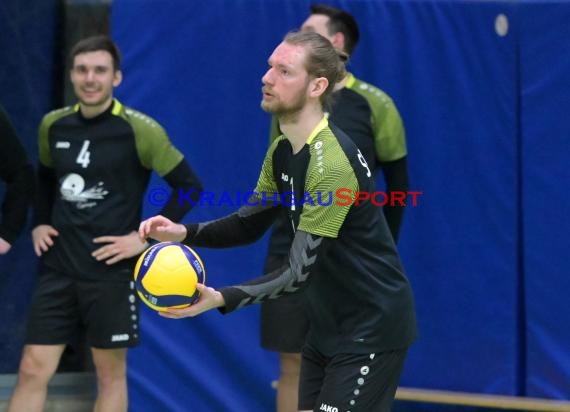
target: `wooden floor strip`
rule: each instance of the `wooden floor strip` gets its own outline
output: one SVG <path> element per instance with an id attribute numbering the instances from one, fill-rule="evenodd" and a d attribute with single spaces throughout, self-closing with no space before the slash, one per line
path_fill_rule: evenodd
<path id="1" fill-rule="evenodd" d="M 403 401 L 407 401 L 428 403 L 447 404 L 488 408 L 530 411 L 553 412 L 563 411 L 570 412 L 570 401 L 560 401 L 545 399 L 492 395 L 448 391 L 430 390 L 410 388 L 399 388 L 396 395 L 396 399 Z"/>

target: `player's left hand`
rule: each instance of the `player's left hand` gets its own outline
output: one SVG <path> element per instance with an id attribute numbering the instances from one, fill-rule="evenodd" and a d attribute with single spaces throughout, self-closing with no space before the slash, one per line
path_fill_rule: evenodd
<path id="1" fill-rule="evenodd" d="M 139 237 L 137 232 L 134 231 L 129 234 L 121 236 L 103 236 L 92 239 L 94 243 L 105 243 L 105 245 L 95 250 L 92 255 L 96 260 L 100 261 L 104 260 L 107 265 L 112 265 L 124 259 L 139 255 L 148 247 L 148 243 L 144 241 Z"/>
<path id="2" fill-rule="evenodd" d="M 225 306 L 225 302 L 221 293 L 212 288 L 200 283 L 197 283 L 196 287 L 200 293 L 199 301 L 185 308 L 169 308 L 159 312 L 161 316 L 174 319 L 178 319 L 188 317 L 193 317 L 212 309 Z"/>

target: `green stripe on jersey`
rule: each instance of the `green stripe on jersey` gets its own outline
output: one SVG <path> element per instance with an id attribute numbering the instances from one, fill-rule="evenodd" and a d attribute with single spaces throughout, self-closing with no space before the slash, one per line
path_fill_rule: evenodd
<path id="1" fill-rule="evenodd" d="M 39 126 L 38 139 L 39 160 L 42 165 L 49 167 L 53 167 L 53 161 L 50 153 L 49 142 L 49 129 L 56 121 L 68 115 L 72 114 L 77 110 L 72 106 L 62 108 L 52 111 L 46 114 L 43 118 Z"/>
<path id="2" fill-rule="evenodd" d="M 273 170 L 273 154 L 279 142 L 284 140 L 285 138 L 282 134 L 281 137 L 275 139 L 271 144 L 266 154 L 258 180 L 255 190 L 256 194 L 257 193 L 261 196 L 262 193 L 271 194 L 278 192 L 276 183 L 274 179 Z"/>
<path id="3" fill-rule="evenodd" d="M 360 80 L 349 74 L 349 78 L 346 87 L 358 93 L 368 101 L 372 114 L 372 125 L 374 136 L 375 149 L 377 158 L 381 161 L 393 161 L 401 159 L 407 155 L 405 129 L 400 115 L 392 99 L 385 92 L 370 84 Z"/>
<path id="4" fill-rule="evenodd" d="M 342 226 L 351 206 L 341 206 L 336 204 L 336 194 L 338 189 L 349 189 L 353 196 L 358 190 L 358 182 L 356 176 L 348 159 L 330 128 L 326 127 L 314 138 L 310 146 L 311 157 L 308 166 L 305 187 L 305 193 L 313 201 L 314 205 L 304 201 L 298 229 L 310 233 L 321 236 L 336 238 Z M 326 206 L 320 204 L 329 203 L 331 193 L 333 197 L 331 204 Z"/>
<path id="5" fill-rule="evenodd" d="M 155 120 L 140 112 L 130 108 L 125 108 L 117 115 L 123 118 L 130 124 L 134 131 L 136 148 L 141 162 L 144 167 L 155 170 L 161 177 L 165 176 L 175 168 L 185 156 L 171 143 L 165 131 Z"/>

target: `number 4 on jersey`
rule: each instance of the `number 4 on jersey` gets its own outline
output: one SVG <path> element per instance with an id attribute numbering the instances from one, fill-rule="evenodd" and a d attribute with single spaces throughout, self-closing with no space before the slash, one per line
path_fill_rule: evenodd
<path id="1" fill-rule="evenodd" d="M 90 162 L 90 153 L 88 149 L 90 144 L 90 140 L 85 140 L 81 149 L 76 159 L 76 163 L 80 164 L 83 168 L 87 168 Z"/>

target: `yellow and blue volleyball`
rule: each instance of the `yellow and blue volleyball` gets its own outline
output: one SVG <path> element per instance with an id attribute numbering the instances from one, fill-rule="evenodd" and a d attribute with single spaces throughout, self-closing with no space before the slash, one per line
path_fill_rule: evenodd
<path id="1" fill-rule="evenodd" d="M 197 283 L 205 283 L 205 268 L 198 254 L 192 248 L 177 242 L 161 242 L 147 249 L 139 258 L 134 270 L 134 278 L 137 291 L 139 296 L 144 303 L 155 310 L 160 311 L 170 307 L 181 308 L 189 306 L 199 298 L 199 293 L 196 287 Z"/>

